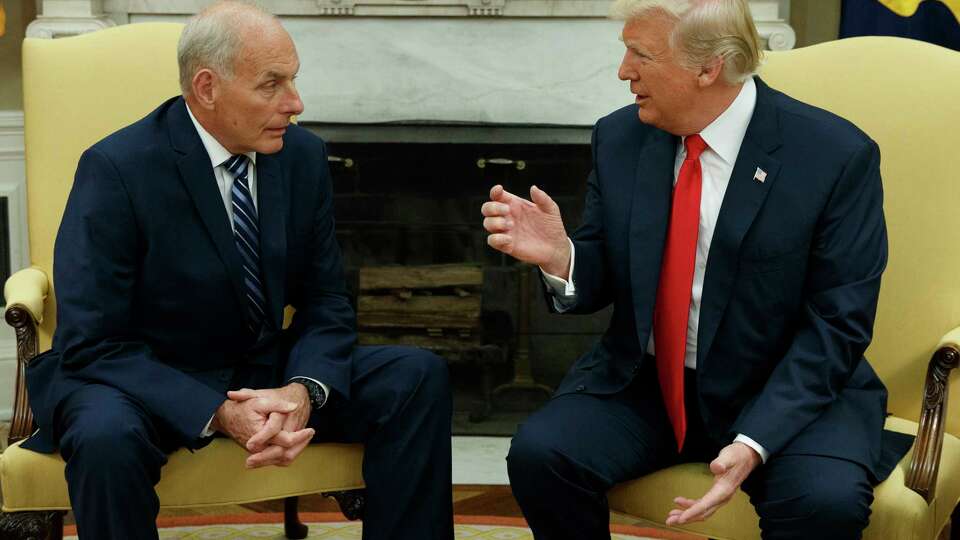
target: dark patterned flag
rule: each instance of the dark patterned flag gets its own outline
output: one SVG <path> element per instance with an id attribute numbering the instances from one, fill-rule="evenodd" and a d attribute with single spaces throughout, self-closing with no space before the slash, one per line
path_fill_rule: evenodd
<path id="1" fill-rule="evenodd" d="M 871 35 L 897 36 L 925 41 L 960 51 L 960 0 L 843 0 L 840 33 L 840 38 Z"/>

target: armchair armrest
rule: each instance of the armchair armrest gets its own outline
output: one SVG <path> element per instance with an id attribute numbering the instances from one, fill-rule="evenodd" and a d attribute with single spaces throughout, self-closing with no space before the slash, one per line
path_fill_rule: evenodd
<path id="1" fill-rule="evenodd" d="M 37 326 L 42 321 L 44 302 L 49 291 L 49 280 L 45 272 L 36 268 L 27 268 L 14 273 L 4 284 L 4 295 L 6 300 L 5 321 L 16 330 L 18 364 L 15 390 L 13 415 L 9 438 L 9 444 L 27 438 L 33 430 L 33 417 L 28 405 L 25 371 L 25 366 L 38 354 L 38 341 Z"/>
<path id="2" fill-rule="evenodd" d="M 39 324 L 42 320 L 43 312 L 43 304 L 49 290 L 49 281 L 47 275 L 42 271 L 36 268 L 26 268 L 15 273 L 8 278 L 4 286 L 4 295 L 6 302 L 6 314 L 15 306 L 22 306 L 35 323 Z M 17 326 L 8 320 L 11 326 Z"/>
<path id="3" fill-rule="evenodd" d="M 960 326 L 945 334 L 929 363 L 924 388 L 924 397 L 922 405 L 920 422 L 912 458 L 906 480 L 906 486 L 921 495 L 929 503 L 934 499 L 943 442 L 948 393 L 948 381 L 950 372 L 960 364 Z"/>

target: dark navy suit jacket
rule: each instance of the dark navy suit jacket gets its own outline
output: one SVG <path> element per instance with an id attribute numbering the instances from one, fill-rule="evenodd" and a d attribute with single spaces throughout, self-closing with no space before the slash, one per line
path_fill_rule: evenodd
<path id="1" fill-rule="evenodd" d="M 170 99 L 145 118 L 105 138 L 82 154 L 55 244 L 54 280 L 57 302 L 57 325 L 51 350 L 37 357 L 26 371 L 30 402 L 40 429 L 24 446 L 41 451 L 53 451 L 58 441 L 52 429 L 57 405 L 81 384 L 96 383 L 112 386 L 132 397 L 187 448 L 203 445 L 198 437 L 223 399 L 235 369 L 244 364 L 273 365 L 278 382 L 299 374 L 322 381 L 341 396 L 349 397 L 352 352 L 355 341 L 355 316 L 345 289 L 340 253 L 334 234 L 331 184 L 324 142 L 301 127 L 290 125 L 281 151 L 270 155 L 258 154 L 256 163 L 263 274 L 269 308 L 264 330 L 259 337 L 245 329 L 240 257 L 209 158 L 181 97 Z M 288 330 L 281 330 L 285 305 L 296 307 L 294 322 Z"/>
<path id="2" fill-rule="evenodd" d="M 813 454 L 849 459 L 865 466 L 876 481 L 885 477 L 909 445 L 909 441 L 883 432 L 887 393 L 863 354 L 871 339 L 881 278 L 887 259 L 887 238 L 883 213 L 879 150 L 875 142 L 849 122 L 773 90 L 757 79 L 757 103 L 722 203 L 706 266 L 698 335 L 697 372 L 700 411 L 711 439 L 726 444 L 742 432 L 773 454 Z M 639 121 L 635 104 L 616 111 L 598 122 L 593 133 L 593 171 L 589 177 L 583 225 L 574 233 L 576 301 L 571 313 L 591 313 L 614 303 L 611 325 L 597 345 L 576 362 L 557 393 L 579 392 L 606 394 L 624 389 L 639 370 L 649 337 L 669 215 L 678 138 Z M 754 179 L 758 168 L 767 173 L 764 182 Z M 882 440 L 894 437 L 895 443 L 884 451 Z"/>

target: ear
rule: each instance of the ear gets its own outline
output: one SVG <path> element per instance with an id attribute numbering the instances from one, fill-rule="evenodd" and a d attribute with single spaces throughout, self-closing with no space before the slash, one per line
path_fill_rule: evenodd
<path id="1" fill-rule="evenodd" d="M 197 71 L 192 80 L 192 92 L 194 97 L 200 106 L 206 109 L 213 109 L 217 97 L 219 93 L 219 78 L 211 69 L 204 68 Z"/>
<path id="2" fill-rule="evenodd" d="M 718 79 L 722 79 L 723 70 L 725 63 L 723 57 L 716 57 L 705 65 L 702 66 L 697 78 L 698 84 L 702 89 L 713 85 Z"/>

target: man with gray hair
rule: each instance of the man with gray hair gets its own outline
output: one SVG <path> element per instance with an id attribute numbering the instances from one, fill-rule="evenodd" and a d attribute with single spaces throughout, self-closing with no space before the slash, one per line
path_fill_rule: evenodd
<path id="1" fill-rule="evenodd" d="M 593 170 L 588 181 L 583 225 L 568 239 L 557 205 L 544 191 L 532 186 L 529 202 L 496 186 L 482 209 L 490 246 L 541 268 L 551 308 L 562 313 L 592 313 L 613 303 L 612 321 L 601 341 L 575 364 L 551 401 L 521 426 L 512 443 L 507 463 L 513 491 L 538 540 L 610 538 L 605 493 L 615 484 L 682 462 L 707 461 L 716 482 L 706 494 L 677 493 L 664 523 L 677 526 L 708 518 L 743 487 L 757 510 L 764 539 L 859 538 L 868 522 L 873 485 L 884 479 L 909 446 L 909 439 L 883 435 L 886 390 L 862 355 L 870 342 L 887 245 L 877 144 L 849 122 L 773 90 L 754 75 L 760 61 L 760 43 L 746 0 L 617 0 L 612 11 L 624 23 L 621 36 L 626 49 L 619 71 L 636 102 L 598 121 L 593 132 Z"/>
<path id="2" fill-rule="evenodd" d="M 157 539 L 155 521 L 160 503 L 154 490 L 168 453 L 178 448 L 200 449 L 217 433 L 231 438 L 248 451 L 247 468 L 291 464 L 311 441 L 359 442 L 365 445 L 363 469 L 366 491 L 363 539 L 453 539 L 451 477 L 451 400 L 445 361 L 422 349 L 394 347 L 356 347 L 355 317 L 344 282 L 334 230 L 331 180 L 323 141 L 290 121 L 304 109 L 294 83 L 300 65 L 293 41 L 275 17 L 243 2 L 220 2 L 202 11 L 185 26 L 178 48 L 182 96 L 171 98 L 143 119 L 105 138 L 82 154 L 57 238 L 54 269 L 58 322 L 52 349 L 33 360 L 28 370 L 29 395 L 40 429 L 24 446 L 39 451 L 60 451 L 65 460 L 70 498 L 81 539 Z M 284 307 L 296 309 L 290 327 L 284 328 Z"/>

